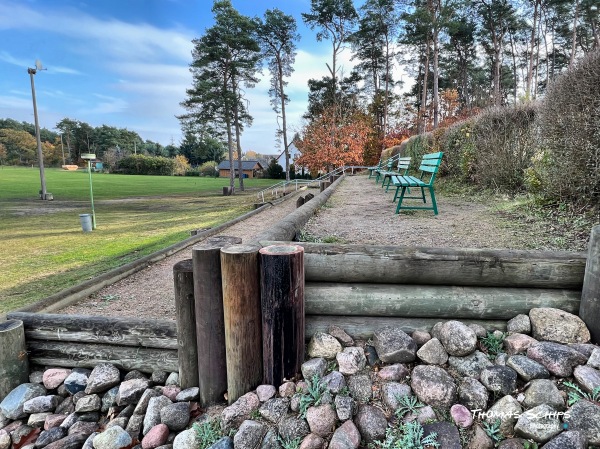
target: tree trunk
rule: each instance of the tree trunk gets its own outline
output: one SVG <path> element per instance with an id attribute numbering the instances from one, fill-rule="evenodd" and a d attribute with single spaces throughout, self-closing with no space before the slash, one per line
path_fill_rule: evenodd
<path id="1" fill-rule="evenodd" d="M 283 71 L 282 62 L 278 54 L 277 58 L 278 72 L 278 79 L 280 94 L 281 102 L 282 124 L 282 128 L 283 142 L 285 158 L 285 165 L 286 181 L 290 181 L 290 161 L 288 144 L 287 129 L 286 113 L 285 106 L 285 99 L 283 77 Z"/>
<path id="2" fill-rule="evenodd" d="M 8 393 L 19 385 L 28 381 L 29 375 L 29 366 L 25 338 L 23 322 L 18 320 L 8 320 L 0 324 L 0 359 L 2 362 L 0 365 L 0 401 L 4 399 Z"/>
<path id="3" fill-rule="evenodd" d="M 429 4 L 431 4 L 431 10 L 433 22 L 433 31 L 432 35 L 433 41 L 433 128 L 436 129 L 439 123 L 439 49 L 439 9 L 438 11 L 439 0 L 435 0 Z"/>
<path id="4" fill-rule="evenodd" d="M 239 87 L 236 81 L 232 76 L 232 82 L 233 90 L 236 100 L 233 106 L 234 118 L 234 124 L 236 139 L 236 144 L 238 156 L 238 173 L 239 185 L 240 191 L 244 191 L 244 183 L 243 181 L 244 177 L 242 160 L 241 135 L 240 131 L 239 104 L 240 99 L 239 96 Z"/>
<path id="5" fill-rule="evenodd" d="M 229 164 L 230 170 L 229 174 L 230 182 L 230 194 L 234 194 L 235 178 L 234 158 L 233 153 L 233 139 L 231 127 L 231 123 L 230 110 L 227 104 L 225 104 L 225 110 L 224 112 L 226 128 L 228 146 Z M 227 74 L 225 71 L 224 75 L 224 79 L 223 92 L 227 92 Z"/>
<path id="6" fill-rule="evenodd" d="M 423 134 L 426 130 L 426 106 L 428 86 L 429 60 L 429 51 L 430 41 L 428 36 L 426 42 L 425 55 L 422 92 L 421 105 L 419 115 L 420 125 L 418 129 L 419 134 Z"/>
<path id="7" fill-rule="evenodd" d="M 574 64 L 576 51 L 577 37 L 577 26 L 579 11 L 579 0 L 575 0 L 575 7 L 573 23 L 572 42 L 572 46 L 569 64 L 570 69 Z"/>
<path id="8" fill-rule="evenodd" d="M 533 75 L 533 70 L 534 50 L 536 37 L 536 33 L 538 10 L 539 0 L 534 0 L 534 9 L 533 24 L 531 32 L 531 42 L 529 58 L 529 64 L 527 76 L 526 93 L 526 97 L 528 100 L 532 98 L 531 91 Z"/>

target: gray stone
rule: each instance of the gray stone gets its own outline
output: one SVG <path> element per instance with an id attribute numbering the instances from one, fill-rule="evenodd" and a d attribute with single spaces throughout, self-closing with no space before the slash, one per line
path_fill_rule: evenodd
<path id="1" fill-rule="evenodd" d="M 281 420 L 278 428 L 281 438 L 285 440 L 293 440 L 297 438 L 303 438 L 310 433 L 309 427 L 306 421 L 298 416 L 293 414 L 289 414 Z"/>
<path id="2" fill-rule="evenodd" d="M 7 418 L 15 420 L 25 417 L 27 415 L 23 410 L 24 404 L 31 399 L 37 397 L 46 395 L 46 390 L 42 385 L 34 383 L 25 383 L 18 386 L 8 393 L 8 395 L 4 398 L 0 404 L 0 412 Z"/>
<path id="3" fill-rule="evenodd" d="M 419 330 L 417 329 L 411 334 L 411 338 L 414 340 L 417 345 L 417 347 L 421 347 L 423 345 L 428 341 L 431 340 L 432 337 L 429 332 L 423 330 Z"/>
<path id="4" fill-rule="evenodd" d="M 515 426 L 515 430 L 516 434 L 527 439 L 532 439 L 539 443 L 545 443 L 547 442 L 562 431 L 562 426 L 556 410 L 546 404 L 543 404 L 526 411 L 520 415 Z"/>
<path id="5" fill-rule="evenodd" d="M 261 442 L 260 449 L 283 449 L 278 437 L 277 430 L 276 428 L 272 429 L 269 429 Z"/>
<path id="6" fill-rule="evenodd" d="M 511 368 L 504 366 L 493 366 L 484 369 L 480 376 L 481 383 L 490 391 L 504 395 L 510 394 L 515 390 L 516 386 L 517 372 Z"/>
<path id="7" fill-rule="evenodd" d="M 590 334 L 584 322 L 577 316 L 559 309 L 551 308 L 532 308 L 529 313 L 531 324 L 533 337 L 537 339 L 565 344 L 572 343 L 587 343 L 590 339 Z"/>
<path id="8" fill-rule="evenodd" d="M 343 388 L 347 386 L 345 378 L 339 371 L 333 371 L 321 378 L 321 381 L 327 388 L 330 393 L 335 394 L 339 393 Z"/>
<path id="9" fill-rule="evenodd" d="M 564 410 L 565 406 L 563 397 L 553 381 L 545 379 L 536 379 L 531 381 L 524 393 L 524 398 L 522 402 L 523 406 L 529 409 L 545 404 L 556 410 Z"/>
<path id="10" fill-rule="evenodd" d="M 444 324 L 444 322 L 438 322 L 436 323 L 435 323 L 431 330 L 430 335 L 431 333 L 432 338 L 437 338 L 439 341 L 440 337 L 440 333 L 442 328 Z"/>
<path id="11" fill-rule="evenodd" d="M 233 449 L 234 447 L 233 441 L 234 440 L 227 436 L 221 438 L 216 442 L 207 449 Z M 194 449 L 198 448 L 194 445 Z M 176 449 L 175 444 L 173 449 Z"/>
<path id="12" fill-rule="evenodd" d="M 35 429 L 29 426 L 25 425 L 21 425 L 10 433 L 11 439 L 14 447 L 21 447 L 25 442 L 29 435 L 34 434 Z"/>
<path id="13" fill-rule="evenodd" d="M 466 449 L 494 449 L 494 444 L 492 440 L 485 431 L 479 424 L 475 424 L 473 428 L 473 433 L 468 445 Z"/>
<path id="14" fill-rule="evenodd" d="M 177 372 L 173 372 L 169 374 L 165 382 L 165 386 L 178 386 L 179 384 L 179 375 Z"/>
<path id="15" fill-rule="evenodd" d="M 30 382 L 35 383 L 43 383 L 45 388 L 49 390 L 53 390 L 59 387 L 71 373 L 73 370 L 62 368 L 53 368 L 44 371 L 39 378 L 39 372 L 35 373 L 35 372 L 30 375 Z"/>
<path id="16" fill-rule="evenodd" d="M 336 418 L 336 412 L 330 404 L 326 404 L 307 408 L 306 420 L 312 433 L 322 437 L 328 437 L 335 430 Z"/>
<path id="17" fill-rule="evenodd" d="M 264 402 L 274 397 L 277 391 L 275 387 L 272 385 L 259 385 L 256 390 L 256 394 L 259 399 L 260 402 Z"/>
<path id="18" fill-rule="evenodd" d="M 151 428 L 161 423 L 161 415 L 160 413 L 162 408 L 172 404 L 171 400 L 166 397 L 167 396 L 159 396 L 150 398 L 147 409 L 144 419 L 143 424 L 143 435 L 145 435 L 149 432 Z"/>
<path id="19" fill-rule="evenodd" d="M 529 347 L 527 351 L 527 357 L 538 362 L 548 369 L 549 372 L 559 377 L 571 377 L 574 367 L 578 365 L 585 364 L 587 360 L 586 357 L 576 350 L 565 345 L 551 342 L 538 342 Z"/>
<path id="20" fill-rule="evenodd" d="M 88 436 L 83 434 L 75 433 L 52 443 L 48 444 L 44 449 L 80 449 L 87 439 Z M 110 449 L 115 446 L 96 446 L 95 449 Z"/>
<path id="21" fill-rule="evenodd" d="M 472 324 L 468 324 L 468 327 L 473 330 L 478 338 L 482 338 L 487 336 L 487 331 L 484 327 L 480 325 L 475 323 L 470 323 Z"/>
<path id="22" fill-rule="evenodd" d="M 168 427 L 172 431 L 177 432 L 186 428 L 189 422 L 190 416 L 190 404 L 187 402 L 178 402 L 161 408 L 160 413 L 160 421 Z"/>
<path id="23" fill-rule="evenodd" d="M 245 420 L 240 426 L 233 439 L 235 449 L 254 449 L 259 445 L 267 431 L 267 427 L 263 424 L 252 420 Z"/>
<path id="24" fill-rule="evenodd" d="M 54 412 L 57 414 L 62 414 L 66 415 L 70 414 L 74 412 L 75 408 L 72 397 L 70 396 L 65 398 L 64 398 L 61 403 L 57 406 Z"/>
<path id="25" fill-rule="evenodd" d="M 289 408 L 290 402 L 290 398 L 273 398 L 268 400 L 259 408 L 259 412 L 261 416 L 271 423 L 275 423 L 279 422 L 282 417 L 286 416 Z"/>
<path id="26" fill-rule="evenodd" d="M 294 383 L 289 381 L 284 383 L 279 387 L 279 395 L 282 397 L 292 397 L 296 392 L 296 387 Z"/>
<path id="27" fill-rule="evenodd" d="M 428 341 L 418 350 L 416 354 L 419 359 L 428 364 L 437 365 L 441 365 L 445 364 L 448 360 L 448 354 L 441 343 L 437 338 L 433 338 Z"/>
<path id="28" fill-rule="evenodd" d="M 123 381 L 126 381 L 134 379 L 144 379 L 149 380 L 146 374 L 145 374 L 135 369 L 130 371 L 124 376 Z"/>
<path id="29" fill-rule="evenodd" d="M 357 414 L 354 420 L 356 426 L 362 438 L 367 444 L 384 439 L 388 423 L 384 413 L 380 408 L 365 404 L 361 404 L 358 408 Z"/>
<path id="30" fill-rule="evenodd" d="M 23 412 L 28 414 L 37 413 L 51 412 L 55 410 L 62 398 L 56 395 L 46 395 L 44 396 L 38 396 L 28 400 L 23 405 Z"/>
<path id="31" fill-rule="evenodd" d="M 105 429 L 114 426 L 118 426 L 126 430 L 127 430 L 127 426 L 128 424 L 129 418 L 123 417 L 116 417 L 110 421 L 105 425 Z"/>
<path id="32" fill-rule="evenodd" d="M 571 407 L 567 411 L 562 420 L 568 425 L 568 430 L 578 431 L 586 437 L 589 445 L 600 445 L 600 406 L 586 400 L 579 400 Z"/>
<path id="33" fill-rule="evenodd" d="M 300 406 L 300 400 L 302 395 L 298 393 L 291 397 L 290 404 L 290 410 L 293 412 L 299 412 Z"/>
<path id="34" fill-rule="evenodd" d="M 159 370 L 157 370 L 152 373 L 150 380 L 153 384 L 158 385 L 165 385 L 166 382 L 168 377 L 169 377 L 169 373 L 165 371 Z"/>
<path id="35" fill-rule="evenodd" d="M 313 434 L 308 434 L 302 441 L 298 449 L 322 449 L 325 443 L 325 440 L 317 435 Z"/>
<path id="36" fill-rule="evenodd" d="M 421 407 L 416 410 L 416 413 L 410 413 L 404 416 L 402 419 L 403 422 L 407 422 L 418 421 L 421 425 L 435 421 L 439 420 L 438 419 L 435 412 L 432 407 L 427 405 L 428 406 Z"/>
<path id="37" fill-rule="evenodd" d="M 472 354 L 462 357 L 449 356 L 448 361 L 449 365 L 455 369 L 461 376 L 478 378 L 483 370 L 487 367 L 493 366 L 493 364 L 485 354 L 479 351 L 474 351 Z"/>
<path id="38" fill-rule="evenodd" d="M 1 429 L 5 427 L 10 423 L 10 419 L 8 418 L 0 411 L 0 429 Z"/>
<path id="39" fill-rule="evenodd" d="M 600 369 L 600 348 L 595 347 L 593 350 L 587 361 L 587 365 L 593 368 Z"/>
<path id="40" fill-rule="evenodd" d="M 39 370 L 34 370 L 29 373 L 29 383 L 43 383 L 43 378 L 44 372 Z M 56 388 L 59 386 L 57 385 L 50 388 L 46 386 L 45 386 L 47 389 L 51 389 Z M 62 383 L 62 381 L 58 383 Z"/>
<path id="41" fill-rule="evenodd" d="M 585 390 L 591 393 L 595 388 L 600 387 L 600 371 L 586 365 L 578 366 L 574 369 L 573 376 L 577 381 L 583 388 Z"/>
<path id="42" fill-rule="evenodd" d="M 347 382 L 350 393 L 355 400 L 359 402 L 369 402 L 372 398 L 372 382 L 368 374 L 357 374 L 349 377 Z"/>
<path id="43" fill-rule="evenodd" d="M 499 441 L 497 448 L 500 449 L 525 449 L 525 440 L 524 440 L 520 438 L 508 438 L 504 440 L 500 442 Z"/>
<path id="44" fill-rule="evenodd" d="M 382 367 L 377 374 L 378 378 L 384 381 L 398 381 L 406 379 L 410 374 L 409 369 L 403 364 L 394 364 Z"/>
<path id="45" fill-rule="evenodd" d="M 93 445 L 95 449 L 121 449 L 131 445 L 132 441 L 131 437 L 124 429 L 115 426 L 108 429 L 96 436 L 93 441 Z"/>
<path id="46" fill-rule="evenodd" d="M 36 446 L 40 448 L 44 447 L 51 443 L 59 440 L 67 436 L 68 432 L 66 428 L 60 427 L 55 427 L 48 430 L 41 432 L 36 441 Z"/>
<path id="47" fill-rule="evenodd" d="M 506 351 L 510 355 L 518 354 L 522 353 L 526 353 L 529 347 L 537 342 L 537 340 L 527 335 L 519 333 L 515 333 L 506 337 L 503 341 L 503 345 Z"/>
<path id="48" fill-rule="evenodd" d="M 132 439 L 140 440 L 141 435 L 143 428 L 144 415 L 140 415 L 134 414 L 128 421 L 125 430 L 131 435 Z"/>
<path id="49" fill-rule="evenodd" d="M 342 345 L 342 346 L 347 347 L 354 346 L 354 340 L 341 328 L 335 325 L 330 325 L 328 329 L 328 333 L 332 336 L 336 338 Z"/>
<path id="50" fill-rule="evenodd" d="M 183 431 L 176 436 L 173 442 L 173 449 L 197 449 L 200 445 L 200 440 L 198 437 L 195 429 L 191 428 Z M 229 439 L 231 442 L 227 449 L 233 449 L 233 443 L 231 438 L 227 436 L 220 439 Z M 220 443 L 220 440 L 213 444 L 210 448 Z"/>
<path id="51" fill-rule="evenodd" d="M 402 363 L 413 362 L 416 358 L 417 345 L 412 338 L 399 328 L 389 326 L 379 329 L 374 332 L 373 339 L 373 343 L 379 358 L 386 363 Z"/>
<path id="52" fill-rule="evenodd" d="M 84 370 L 77 368 L 70 373 L 64 381 L 65 387 L 70 394 L 73 395 L 80 391 L 84 391 L 87 385 L 88 379 L 90 372 L 89 370 Z"/>
<path id="53" fill-rule="evenodd" d="M 100 432 L 95 432 L 88 436 L 81 449 L 94 449 L 93 444 L 93 440 L 99 433 Z"/>
<path id="54" fill-rule="evenodd" d="M 346 421 L 352 418 L 356 410 L 356 403 L 352 397 L 348 396 L 337 395 L 335 398 L 335 408 L 337 416 L 340 421 Z"/>
<path id="55" fill-rule="evenodd" d="M 529 316 L 523 314 L 519 314 L 507 322 L 507 331 L 509 334 L 513 334 L 517 333 L 522 334 L 529 334 L 531 331 L 531 324 Z"/>
<path id="56" fill-rule="evenodd" d="M 199 398 L 199 388 L 197 387 L 190 387 L 179 392 L 176 397 L 176 401 L 179 402 L 186 402 L 197 401 Z"/>
<path id="57" fill-rule="evenodd" d="M 86 436 L 86 437 L 96 431 L 99 427 L 97 420 L 93 422 L 78 421 L 74 424 L 68 430 L 68 435 L 78 434 L 82 434 Z"/>
<path id="58" fill-rule="evenodd" d="M 367 362 L 370 367 L 374 367 L 380 365 L 381 361 L 378 356 L 377 353 L 376 349 L 372 346 L 368 344 L 364 346 L 364 353 L 367 360 Z"/>
<path id="59" fill-rule="evenodd" d="M 448 409 L 456 402 L 457 396 L 457 388 L 451 376 L 443 369 L 437 366 L 419 365 L 413 369 L 411 381 L 411 387 L 419 399 L 423 402 L 434 407 L 439 407 L 444 409 Z"/>
<path id="60" fill-rule="evenodd" d="M 74 413 L 69 414 L 63 421 L 60 426 L 65 428 L 68 429 L 73 425 L 79 420 L 79 415 L 73 412 Z"/>
<path id="61" fill-rule="evenodd" d="M 53 414 L 49 412 L 41 412 L 39 413 L 32 413 L 29 417 L 27 423 L 28 426 L 33 427 L 40 428 L 44 426 L 47 417 Z"/>
<path id="62" fill-rule="evenodd" d="M 356 426 L 352 421 L 349 420 L 344 422 L 341 426 L 336 429 L 328 445 L 328 449 L 358 449 L 361 440 L 361 436 Z"/>
<path id="63" fill-rule="evenodd" d="M 150 400 L 151 398 L 161 396 L 159 392 L 153 389 L 146 389 L 142 394 L 140 399 L 136 405 L 134 410 L 134 414 L 142 415 L 145 414 Z"/>
<path id="64" fill-rule="evenodd" d="M 257 395 L 254 393 L 246 393 L 231 405 L 225 408 L 221 413 L 223 429 L 228 429 L 231 427 L 237 427 L 249 416 L 252 411 L 257 410 L 260 406 L 260 402 Z"/>
<path id="65" fill-rule="evenodd" d="M 479 412 L 475 413 L 475 419 L 482 417 L 487 423 L 493 423 L 499 420 L 500 422 L 500 432 L 506 437 L 512 435 L 514 432 L 514 426 L 523 409 L 516 399 L 509 395 L 506 395 L 494 403 L 487 412 Z"/>
<path id="66" fill-rule="evenodd" d="M 567 431 L 560 434 L 548 442 L 542 449 L 585 449 L 588 447 L 587 438 L 581 433 L 577 431 Z"/>
<path id="67" fill-rule="evenodd" d="M 100 416 L 99 412 L 84 412 L 78 414 L 78 421 L 95 422 L 99 421 L 100 417 Z"/>
<path id="68" fill-rule="evenodd" d="M 305 379 L 312 381 L 313 377 L 316 375 L 319 379 L 322 378 L 327 368 L 327 361 L 321 357 L 313 358 L 303 363 L 301 367 L 302 374 Z"/>
<path id="69" fill-rule="evenodd" d="M 470 427 L 473 423 L 473 419 L 471 411 L 463 405 L 459 404 L 454 404 L 450 410 L 451 416 L 456 426 L 460 428 L 466 428 Z"/>
<path id="70" fill-rule="evenodd" d="M 130 418 L 133 414 L 135 410 L 136 406 L 135 407 L 132 403 L 124 408 L 119 412 L 118 417 L 121 417 Z"/>
<path id="71" fill-rule="evenodd" d="M 569 343 L 568 346 L 578 351 L 584 355 L 585 357 L 589 359 L 589 358 L 592 354 L 593 350 L 597 348 L 597 346 L 593 344 L 589 343 Z"/>
<path id="72" fill-rule="evenodd" d="M 445 421 L 441 421 L 423 425 L 423 433 L 425 437 L 435 432 L 437 436 L 436 440 L 442 449 L 461 449 L 461 441 L 459 432 L 456 426 L 449 422 Z"/>
<path id="73" fill-rule="evenodd" d="M 111 407 L 116 404 L 116 400 L 118 393 L 120 387 L 116 386 L 107 391 L 102 397 L 102 401 L 101 410 L 102 413 L 106 413 L 109 409 Z"/>
<path id="74" fill-rule="evenodd" d="M 459 321 L 450 320 L 452 321 L 445 322 L 440 331 L 440 335 L 439 339 L 449 355 L 462 357 L 470 354 L 474 352 L 477 346 L 477 337 L 475 331 Z"/>
<path id="75" fill-rule="evenodd" d="M 399 398 L 403 396 L 411 396 L 412 394 L 411 388 L 408 385 L 395 382 L 390 382 L 382 385 L 381 389 L 382 399 L 383 402 L 390 410 L 395 411 L 399 406 Z"/>
<path id="76" fill-rule="evenodd" d="M 527 381 L 535 379 L 547 379 L 550 375 L 549 371 L 542 365 L 535 361 L 525 356 L 519 355 L 513 355 L 508 358 L 507 362 L 507 366 L 515 370 L 520 377 Z"/>
<path id="77" fill-rule="evenodd" d="M 316 332 L 311 339 L 308 345 L 307 352 L 310 358 L 323 358 L 329 360 L 333 360 L 338 352 L 342 351 L 342 346 L 336 338 L 328 334 L 321 332 Z"/>
<path id="78" fill-rule="evenodd" d="M 357 373 L 365 368 L 367 361 L 363 349 L 358 347 L 346 347 L 344 350 L 336 355 L 336 359 L 338 364 L 338 370 L 341 374 L 348 375 L 352 375 Z"/>
<path id="79" fill-rule="evenodd" d="M 102 393 L 119 384 L 120 380 L 120 373 L 118 368 L 111 364 L 107 363 L 103 363 L 96 365 L 89 376 L 85 390 L 86 394 Z"/>
<path id="80" fill-rule="evenodd" d="M 92 394 L 84 397 L 77 401 L 75 408 L 75 412 L 80 413 L 99 411 L 101 408 L 101 401 L 100 397 L 96 394 Z"/>
<path id="81" fill-rule="evenodd" d="M 149 380 L 138 378 L 125 381 L 120 384 L 117 399 L 117 404 L 120 406 L 132 404 L 135 404 L 139 401 L 143 394 L 149 386 Z"/>

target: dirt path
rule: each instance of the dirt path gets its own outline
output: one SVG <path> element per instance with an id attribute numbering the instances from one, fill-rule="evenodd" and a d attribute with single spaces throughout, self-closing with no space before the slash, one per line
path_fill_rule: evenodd
<path id="1" fill-rule="evenodd" d="M 448 247 L 501 248 L 525 248 L 526 239 L 511 227 L 507 227 L 499 217 L 491 211 L 489 206 L 462 198 L 438 195 L 439 215 L 435 216 L 432 211 L 417 211 L 396 215 L 391 192 L 384 193 L 381 187 L 365 176 L 354 176 L 344 180 L 325 206 L 310 220 L 305 229 L 310 237 L 341 242 L 395 245 Z M 61 313 L 73 314 L 174 319 L 174 293 L 172 269 L 174 264 L 192 256 L 188 248 L 102 290 L 73 306 L 63 309 Z M 294 196 L 285 201 L 225 230 L 221 235 L 237 236 L 247 241 L 294 210 L 296 202 Z"/>

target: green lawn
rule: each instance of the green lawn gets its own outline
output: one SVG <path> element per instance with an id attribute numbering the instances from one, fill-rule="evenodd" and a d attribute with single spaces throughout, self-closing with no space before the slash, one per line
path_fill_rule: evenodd
<path id="1" fill-rule="evenodd" d="M 229 179 L 187 177 L 132 176 L 93 173 L 93 182 L 97 229 L 91 233 L 82 233 L 78 214 L 90 212 L 88 174 L 83 172 L 71 172 L 55 169 L 46 169 L 47 190 L 54 195 L 55 201 L 39 201 L 39 171 L 35 168 L 0 167 L 0 314 L 31 303 L 111 269 L 185 239 L 192 229 L 213 227 L 251 210 L 256 190 L 274 184 L 273 180 L 245 180 L 247 192 L 228 197 L 222 196 L 222 187 L 228 185 Z"/>

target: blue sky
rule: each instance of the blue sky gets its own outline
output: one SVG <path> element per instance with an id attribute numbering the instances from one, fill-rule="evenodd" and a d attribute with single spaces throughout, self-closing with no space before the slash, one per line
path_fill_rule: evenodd
<path id="1" fill-rule="evenodd" d="M 179 104 L 185 97 L 185 89 L 191 87 L 191 76 L 188 70 L 191 59 L 192 39 L 200 36 L 212 23 L 211 0 L 88 0 L 0 0 L 0 117 L 34 123 L 28 70 L 38 58 L 47 69 L 35 75 L 36 93 L 41 126 L 51 129 L 64 117 L 81 120 L 93 126 L 107 125 L 134 130 L 143 138 L 166 144 L 180 142 L 181 132 L 176 115 L 182 112 Z M 295 68 L 288 90 L 291 100 L 288 110 L 292 131 L 301 127 L 301 116 L 307 108 L 307 79 L 319 78 L 327 73 L 326 64 L 331 58 L 330 42 L 316 42 L 315 34 L 304 26 L 299 13 L 310 11 L 310 0 L 287 0 L 280 2 L 257 0 L 232 0 L 233 6 L 245 15 L 261 16 L 266 9 L 277 7 L 296 18 L 302 38 L 298 46 Z M 257 87 L 248 91 L 249 109 L 254 118 L 254 125 L 246 129 L 242 137 L 243 149 L 272 154 L 275 144 L 276 119 L 267 95 L 269 75 L 266 69 Z M 348 53 L 342 59 L 346 74 L 351 69 Z"/>

